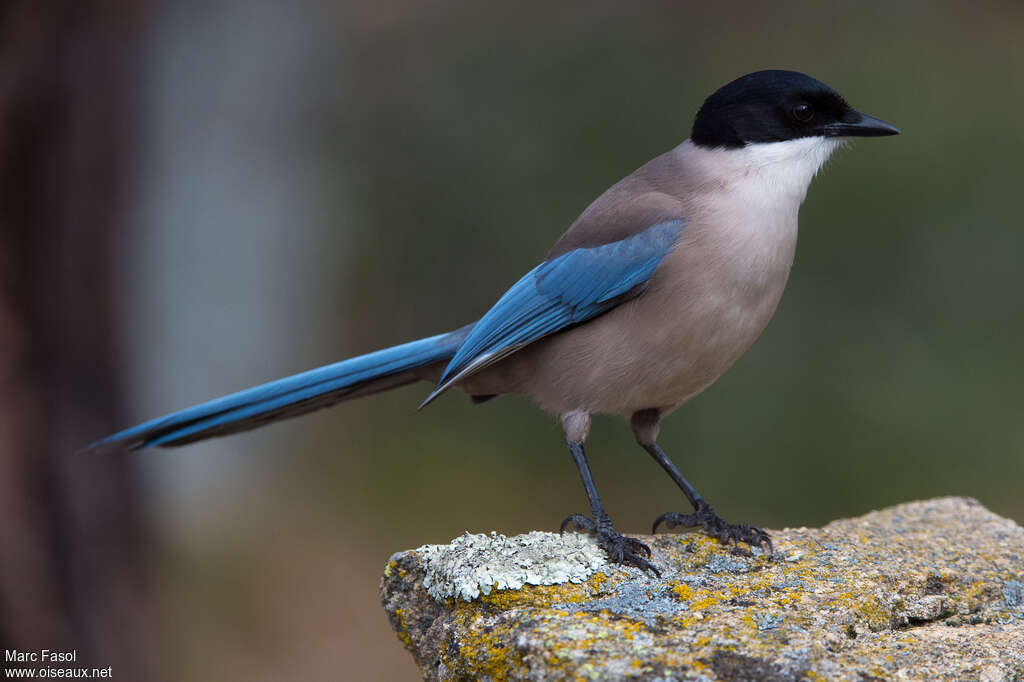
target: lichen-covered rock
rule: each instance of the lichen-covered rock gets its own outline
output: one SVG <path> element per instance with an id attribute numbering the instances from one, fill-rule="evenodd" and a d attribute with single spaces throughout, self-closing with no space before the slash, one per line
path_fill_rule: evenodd
<path id="1" fill-rule="evenodd" d="M 698 534 L 645 536 L 662 577 L 606 563 L 587 538 L 575 536 L 568 546 L 580 554 L 567 559 L 565 539 L 541 532 L 511 539 L 495 534 L 462 537 L 452 548 L 430 546 L 394 555 L 387 565 L 381 588 L 383 603 L 395 629 L 428 679 L 747 680 L 865 680 L 916 679 L 1024 681 L 1024 529 L 967 498 L 945 498 L 899 506 L 821 527 L 772 531 L 776 555 L 725 546 Z M 539 584 L 564 574 L 566 583 Z M 431 597 L 423 585 L 428 582 L 441 600 Z"/>

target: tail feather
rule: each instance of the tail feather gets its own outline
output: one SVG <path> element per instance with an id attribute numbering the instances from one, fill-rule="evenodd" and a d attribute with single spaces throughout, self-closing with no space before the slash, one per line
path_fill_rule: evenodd
<path id="1" fill-rule="evenodd" d="M 149 421 L 93 443 L 87 449 L 115 447 L 137 449 L 153 446 L 176 446 L 251 429 L 275 421 L 301 415 L 339 402 L 405 385 L 421 378 L 418 368 L 451 359 L 472 325 L 454 331 L 381 350 L 284 378 L 219 398 Z"/>

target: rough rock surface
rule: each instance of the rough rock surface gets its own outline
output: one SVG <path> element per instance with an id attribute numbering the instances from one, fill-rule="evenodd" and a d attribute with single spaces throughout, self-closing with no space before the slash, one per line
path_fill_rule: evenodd
<path id="1" fill-rule="evenodd" d="M 557 535 L 536 533 L 511 539 L 495 534 L 462 537 L 452 546 L 428 546 L 392 556 L 381 584 L 382 599 L 391 623 L 428 679 L 757 680 L 1024 680 L 1024 529 L 967 498 L 945 498 L 906 504 L 814 529 L 801 528 L 773 531 L 775 556 L 724 545 L 695 533 L 642 537 L 651 546 L 661 577 L 606 563 L 588 538 L 574 538 L 578 559 L 566 563 L 566 545 Z M 439 598 L 430 597 L 424 586 L 425 577 Z M 563 576 L 565 583 L 533 585 Z"/>

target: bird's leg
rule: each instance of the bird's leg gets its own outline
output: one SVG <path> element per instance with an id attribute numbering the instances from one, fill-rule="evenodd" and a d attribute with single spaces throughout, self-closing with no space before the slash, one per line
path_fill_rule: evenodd
<path id="1" fill-rule="evenodd" d="M 660 576 L 660 572 L 646 559 L 652 555 L 649 547 L 636 539 L 621 535 L 615 529 L 599 498 L 586 458 L 582 442 L 566 442 L 578 469 L 591 506 L 591 518 L 574 513 L 563 520 L 560 529 L 562 533 L 570 525 L 595 537 L 600 545 L 608 554 L 612 561 L 635 566 L 644 570 L 649 570 Z"/>
<path id="2" fill-rule="evenodd" d="M 656 519 L 652 528 L 652 533 L 656 533 L 659 525 L 664 522 L 668 530 L 677 527 L 700 527 L 708 535 L 726 543 L 730 541 L 743 541 L 753 546 L 766 546 L 770 555 L 773 551 L 772 543 L 768 534 L 759 528 L 744 524 L 731 524 L 724 521 L 702 497 L 675 466 L 656 442 L 659 417 L 657 410 L 643 410 L 634 414 L 631 423 L 638 442 L 659 464 L 683 492 L 695 510 L 692 514 L 684 514 L 673 512 L 663 514 Z"/>
<path id="3" fill-rule="evenodd" d="M 660 572 L 647 559 L 651 557 L 651 552 L 648 546 L 633 538 L 621 535 L 614 529 L 610 518 L 605 510 L 597 492 L 583 446 L 583 440 L 589 428 L 589 415 L 580 416 L 584 413 L 572 413 L 563 417 L 563 423 L 566 433 L 566 443 L 577 467 L 591 507 L 591 518 L 578 514 L 571 515 L 564 519 L 560 528 L 561 533 L 570 525 L 595 537 L 599 545 L 609 556 L 612 561 L 623 564 L 632 565 L 643 570 L 648 570 L 660 577 Z M 579 432 L 580 421 L 584 419 L 583 434 Z"/>

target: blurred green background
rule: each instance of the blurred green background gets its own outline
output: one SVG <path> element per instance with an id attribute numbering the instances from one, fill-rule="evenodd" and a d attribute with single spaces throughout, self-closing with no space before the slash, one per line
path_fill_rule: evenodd
<path id="1" fill-rule="evenodd" d="M 860 141 L 837 154 L 813 184 L 803 208 L 796 264 L 780 308 L 762 338 L 719 382 L 664 423 L 661 445 L 724 517 L 771 527 L 812 525 L 905 501 L 942 495 L 971 495 L 999 514 L 1024 522 L 1024 433 L 1021 185 L 1024 153 L 1024 5 L 1016 2 L 685 3 L 261 2 L 155 3 L 140 69 L 140 137 L 136 177 L 120 253 L 128 423 L 309 367 L 465 324 L 482 314 L 511 283 L 536 263 L 580 211 L 608 185 L 685 138 L 702 98 L 736 76 L 766 67 L 801 70 L 835 87 L 856 107 L 902 128 L 897 138 Z M 157 547 L 150 562 L 164 621 L 163 664 L 174 679 L 416 679 L 417 673 L 376 602 L 379 574 L 390 553 L 470 532 L 554 529 L 567 513 L 586 511 L 586 499 L 555 422 L 515 396 L 476 406 L 455 393 L 416 413 L 430 387 L 418 384 L 228 440 L 141 454 Z M 637 446 L 623 423 L 597 420 L 587 450 L 599 489 L 620 531 L 646 532 L 655 515 L 687 506 L 675 487 Z"/>

